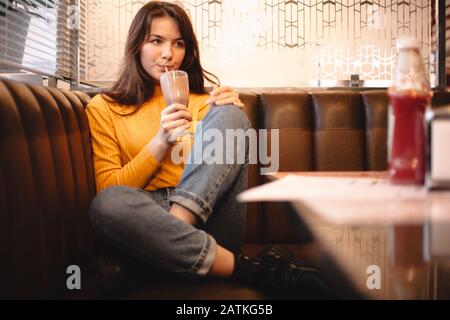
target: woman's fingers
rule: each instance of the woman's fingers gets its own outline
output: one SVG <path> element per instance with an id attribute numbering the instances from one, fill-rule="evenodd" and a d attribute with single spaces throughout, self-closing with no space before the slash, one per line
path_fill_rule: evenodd
<path id="1" fill-rule="evenodd" d="M 188 109 L 187 107 L 181 104 L 180 104 L 175 103 L 171 105 L 162 110 L 161 114 L 170 114 L 178 111 L 183 110 L 187 111 Z"/>
<path id="2" fill-rule="evenodd" d="M 192 121 L 192 114 L 190 111 L 186 110 L 179 110 L 179 111 L 169 114 L 163 115 L 161 121 L 164 122 L 169 122 L 181 119 L 185 119 L 191 121 Z"/>
<path id="3" fill-rule="evenodd" d="M 172 130 L 171 133 L 172 134 L 180 133 L 185 132 L 185 131 L 190 129 L 191 125 L 191 123 L 189 123 L 184 125 L 183 125 Z"/>
<path id="4" fill-rule="evenodd" d="M 233 91 L 232 92 L 228 92 L 222 93 L 216 96 L 215 98 L 217 101 L 229 98 L 232 98 L 239 99 L 239 94 L 237 92 Z"/>
<path id="5" fill-rule="evenodd" d="M 211 97 L 214 97 L 222 93 L 227 92 L 233 92 L 233 89 L 227 86 L 223 86 L 219 87 L 215 87 L 210 93 Z"/>
<path id="6" fill-rule="evenodd" d="M 237 102 L 236 100 L 233 104 L 238 107 L 242 109 L 244 109 L 245 106 L 244 105 L 239 99 Z"/>
<path id="7" fill-rule="evenodd" d="M 168 132 L 178 128 L 184 126 L 190 127 L 191 123 L 192 122 L 185 119 L 180 119 L 174 121 L 163 123 L 162 126 L 166 132 Z"/>
<path id="8" fill-rule="evenodd" d="M 170 131 L 169 137 L 169 141 L 172 142 L 176 142 L 178 137 L 182 136 L 190 129 L 191 125 L 191 123 L 190 123 L 183 125 Z"/>
<path id="9" fill-rule="evenodd" d="M 193 120 L 191 112 L 187 108 L 186 106 L 179 104 L 172 104 L 164 109 L 161 113 L 161 129 L 162 133 L 170 143 L 177 140 L 173 140 L 173 138 L 182 134 L 191 127 L 192 121 Z"/>
<path id="10" fill-rule="evenodd" d="M 222 99 L 215 102 L 216 105 L 220 105 L 233 104 L 236 102 L 240 102 L 240 100 L 235 97 L 231 97 L 223 99 Z"/>
<path id="11" fill-rule="evenodd" d="M 239 100 L 239 95 L 237 92 L 233 91 L 227 91 L 214 95 L 216 96 L 212 96 L 208 99 L 207 103 L 211 103 L 220 104 L 220 105 L 222 104 L 217 102 L 225 100 L 231 101 L 228 99 L 235 99 L 230 102 L 227 103 L 231 103 L 235 100 Z"/>

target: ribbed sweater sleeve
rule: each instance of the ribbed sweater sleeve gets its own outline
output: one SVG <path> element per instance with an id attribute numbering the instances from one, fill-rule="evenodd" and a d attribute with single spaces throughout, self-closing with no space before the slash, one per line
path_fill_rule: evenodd
<path id="1" fill-rule="evenodd" d="M 144 188 L 148 183 L 153 174 L 159 169 L 161 165 L 152 155 L 146 146 L 130 161 L 126 164 L 122 166 L 120 155 L 120 148 L 115 133 L 111 111 L 108 106 L 106 101 L 100 96 L 96 96 L 91 101 L 86 108 L 87 117 L 89 122 L 93 151 L 93 159 L 96 178 L 97 191 L 100 191 L 110 186 L 117 185 L 125 185 L 135 187 Z"/>

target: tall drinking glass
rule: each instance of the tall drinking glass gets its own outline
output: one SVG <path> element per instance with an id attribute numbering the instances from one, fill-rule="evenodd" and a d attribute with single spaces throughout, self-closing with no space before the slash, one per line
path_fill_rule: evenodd
<path id="1" fill-rule="evenodd" d="M 170 105 L 176 103 L 184 105 L 188 108 L 189 92 L 189 84 L 188 75 L 185 71 L 179 70 L 174 70 L 163 73 L 160 78 L 160 83 L 163 95 L 167 105 Z M 184 140 L 184 138 L 191 138 L 191 134 L 189 131 L 185 131 L 185 132 L 177 134 L 177 137 L 171 137 L 172 142 L 179 142 Z"/>

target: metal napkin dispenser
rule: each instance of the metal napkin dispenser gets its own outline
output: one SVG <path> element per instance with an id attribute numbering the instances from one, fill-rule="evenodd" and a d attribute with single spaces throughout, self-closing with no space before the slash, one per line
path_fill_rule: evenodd
<path id="1" fill-rule="evenodd" d="M 450 105 L 444 107 L 427 110 L 425 119 L 426 119 L 427 140 L 426 147 L 426 185 L 428 189 L 450 188 Z"/>

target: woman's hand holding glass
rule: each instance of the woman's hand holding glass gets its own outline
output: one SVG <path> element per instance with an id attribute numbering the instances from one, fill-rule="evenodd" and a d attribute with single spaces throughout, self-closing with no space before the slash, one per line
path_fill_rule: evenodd
<path id="1" fill-rule="evenodd" d="M 207 101 L 207 103 L 212 104 L 219 105 L 217 106 L 223 105 L 232 104 L 242 109 L 244 108 L 244 105 L 239 98 L 239 94 L 231 88 L 227 86 L 222 86 L 218 87 L 215 87 L 210 93 L 210 97 Z"/>
<path id="2" fill-rule="evenodd" d="M 176 138 L 183 135 L 183 133 L 187 131 L 191 127 L 193 118 L 191 113 L 185 105 L 175 103 L 165 108 L 161 113 L 160 126 L 159 131 L 149 144 L 148 147 L 150 151 L 157 161 L 162 161 L 171 143 L 176 142 Z"/>
<path id="3" fill-rule="evenodd" d="M 174 103 L 167 107 L 161 112 L 160 129 L 152 141 L 149 143 L 148 148 L 157 161 L 162 161 L 171 143 L 177 142 L 177 137 L 183 136 L 188 131 L 192 125 L 193 118 L 191 113 L 185 105 Z M 244 105 L 239 98 L 239 94 L 231 88 L 227 86 L 222 86 L 220 87 L 215 87 L 210 93 L 210 97 L 207 101 L 207 103 L 219 106 L 232 104 L 242 109 L 244 108 Z"/>
<path id="4" fill-rule="evenodd" d="M 157 135 L 164 142 L 168 145 L 173 142 L 176 142 L 176 138 L 182 135 L 191 127 L 192 121 L 192 114 L 187 107 L 181 104 L 175 103 L 166 108 L 161 112 L 160 129 Z"/>

